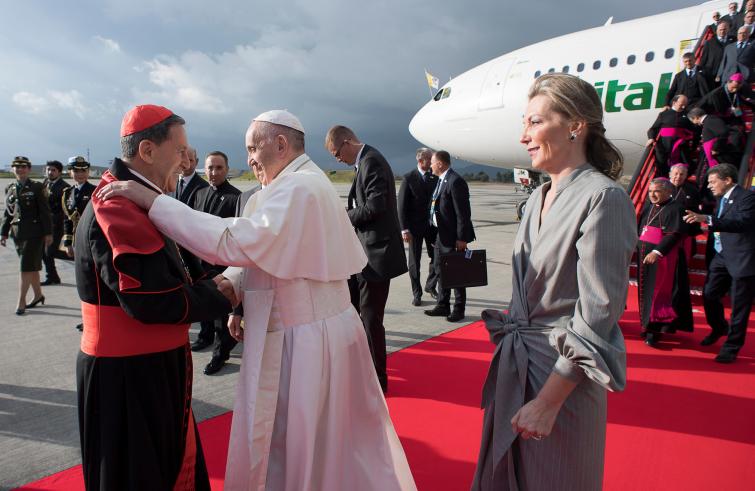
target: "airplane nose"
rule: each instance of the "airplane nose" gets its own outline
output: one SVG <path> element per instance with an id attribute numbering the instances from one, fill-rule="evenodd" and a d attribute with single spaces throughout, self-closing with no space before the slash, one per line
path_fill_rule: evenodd
<path id="1" fill-rule="evenodd" d="M 432 127 L 432 121 L 428 114 L 427 107 L 425 106 L 418 111 L 411 120 L 408 128 L 411 135 L 418 141 L 425 145 L 430 146 L 429 142 L 431 138 L 432 132 L 431 125 Z"/>

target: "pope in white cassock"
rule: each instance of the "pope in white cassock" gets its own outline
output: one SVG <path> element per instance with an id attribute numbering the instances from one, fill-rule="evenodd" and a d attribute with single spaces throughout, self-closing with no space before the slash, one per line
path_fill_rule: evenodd
<path id="1" fill-rule="evenodd" d="M 159 230 L 208 263 L 231 265 L 224 273 L 244 307 L 244 331 L 237 322 L 228 322 L 233 336 L 244 340 L 243 359 L 232 423 L 224 488 L 231 490 L 350 490 L 416 490 L 404 452 L 389 417 L 387 406 L 375 373 L 363 326 L 350 301 L 347 279 L 364 268 L 367 259 L 333 185 L 317 165 L 304 152 L 304 130 L 298 119 L 286 111 L 275 110 L 256 116 L 246 134 L 248 161 L 264 187 L 250 198 L 241 217 L 224 219 L 192 210 L 181 202 L 156 193 L 137 183 L 114 182 L 101 190 L 101 198 L 124 195 L 146 209 Z"/>

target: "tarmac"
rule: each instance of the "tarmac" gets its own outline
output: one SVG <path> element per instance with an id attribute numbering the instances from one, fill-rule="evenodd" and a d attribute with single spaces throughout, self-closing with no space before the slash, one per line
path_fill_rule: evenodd
<path id="1" fill-rule="evenodd" d="M 81 463 L 77 416 L 75 365 L 81 336 L 74 326 L 81 321 L 72 262 L 57 260 L 57 266 L 63 284 L 42 288 L 47 302 L 42 306 L 28 310 L 24 316 L 14 316 L 18 287 L 18 259 L 10 239 L 7 248 L 0 248 L 0 327 L 2 338 L 0 345 L 0 490 L 5 491 Z M 511 297 L 511 248 L 518 225 L 514 206 L 526 196 L 510 184 L 474 184 L 470 186 L 472 214 L 477 240 L 469 246 L 474 249 L 487 249 L 488 286 L 467 289 L 466 319 L 457 323 L 449 323 L 443 318 L 425 316 L 423 310 L 432 308 L 434 301 L 426 294 L 420 307 L 411 306 L 412 297 L 408 273 L 392 280 L 385 318 L 388 351 L 393 352 L 475 321 L 484 308 L 504 309 Z M 211 348 L 194 354 L 193 409 L 198 422 L 232 410 L 241 359 L 241 347 L 237 346 L 225 367 L 215 376 L 206 376 L 201 372 L 211 358 Z M 350 184 L 334 184 L 345 204 Z M 252 185 L 247 181 L 235 180 L 231 183 L 243 191 Z M 421 277 L 426 278 L 428 260 L 426 256 L 421 267 Z M 193 325 L 189 335 L 193 341 L 199 325 Z M 0 179 L 2 190 L 12 180 Z M 31 301 L 31 291 L 26 301 Z"/>

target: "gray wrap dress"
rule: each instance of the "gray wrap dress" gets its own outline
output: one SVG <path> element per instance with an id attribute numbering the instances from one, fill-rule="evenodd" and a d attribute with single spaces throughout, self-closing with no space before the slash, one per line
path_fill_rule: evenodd
<path id="1" fill-rule="evenodd" d="M 617 323 L 625 308 L 630 260 L 637 240 L 635 212 L 627 193 L 617 184 L 586 163 L 563 179 L 550 209 L 540 223 L 545 184 L 536 190 L 529 199 L 515 240 L 512 263 L 513 291 L 509 313 L 489 310 L 482 313 L 493 343 L 497 345 L 483 390 L 482 406 L 485 410 L 480 453 L 472 489 L 481 491 L 522 490 L 598 490 L 602 487 L 607 405 L 606 390 L 622 391 L 626 380 L 626 361 L 624 339 Z M 551 434 L 542 440 L 523 440 L 512 432 L 510 420 L 521 407 L 537 395 L 553 371 L 579 384 L 561 407 Z"/>

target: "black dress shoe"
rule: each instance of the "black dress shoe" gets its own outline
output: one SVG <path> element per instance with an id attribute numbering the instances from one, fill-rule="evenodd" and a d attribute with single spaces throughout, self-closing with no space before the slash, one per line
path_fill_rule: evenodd
<path id="1" fill-rule="evenodd" d="M 725 351 L 721 351 L 716 357 L 714 361 L 718 363 L 728 364 L 732 363 L 736 360 L 737 354 L 733 352 Z"/>
<path id="2" fill-rule="evenodd" d="M 455 311 L 446 317 L 447 321 L 452 322 L 457 322 L 463 319 L 464 319 L 465 316 L 463 312 Z"/>
<path id="3" fill-rule="evenodd" d="M 56 278 L 48 278 L 43 281 L 43 282 L 39 283 L 43 286 L 47 286 L 54 285 L 62 284 L 60 278 L 54 279 Z"/>
<path id="4" fill-rule="evenodd" d="M 24 309 L 18 308 L 20 309 L 16 309 L 15 314 L 15 315 L 20 316 L 25 314 L 25 309 Z"/>
<path id="5" fill-rule="evenodd" d="M 715 333 L 712 333 L 708 335 L 700 342 L 701 347 L 702 346 L 709 346 L 715 344 L 720 337 L 723 335 Z"/>
<path id="6" fill-rule="evenodd" d="M 192 343 L 191 346 L 191 351 L 195 351 L 193 352 L 199 351 L 208 347 L 212 344 L 212 342 L 202 339 L 198 339 Z"/>
<path id="7" fill-rule="evenodd" d="M 422 303 L 420 298 L 419 297 L 415 297 L 414 299 L 413 297 L 412 304 L 414 306 L 420 306 L 421 304 Z"/>
<path id="8" fill-rule="evenodd" d="M 203 373 L 206 375 L 211 375 L 216 373 L 220 371 L 223 366 L 225 365 L 225 361 L 219 358 L 213 357 L 209 363 L 205 366 Z"/>
<path id="9" fill-rule="evenodd" d="M 45 297 L 46 296 L 42 295 L 40 297 L 34 300 L 30 303 L 26 305 L 26 308 L 33 308 L 40 304 L 40 302 L 43 306 L 45 302 Z"/>
<path id="10" fill-rule="evenodd" d="M 651 332 L 647 332 L 646 335 L 645 340 L 645 344 L 648 346 L 652 347 L 656 347 L 657 343 L 660 339 L 661 335 L 658 333 Z"/>
<path id="11" fill-rule="evenodd" d="M 430 294 L 433 299 L 437 300 L 438 296 L 437 290 L 434 288 L 427 289 L 427 287 L 424 291 Z"/>
<path id="12" fill-rule="evenodd" d="M 445 317 L 450 315 L 450 308 L 443 307 L 439 306 L 437 306 L 430 310 L 425 310 L 424 313 L 425 315 L 432 316 Z"/>

